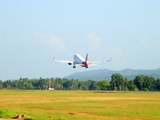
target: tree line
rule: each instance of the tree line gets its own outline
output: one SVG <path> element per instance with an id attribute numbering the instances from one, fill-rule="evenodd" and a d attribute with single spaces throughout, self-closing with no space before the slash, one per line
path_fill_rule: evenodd
<path id="1" fill-rule="evenodd" d="M 46 90 L 49 88 L 53 88 L 56 90 L 108 90 L 127 91 L 160 91 L 160 78 L 156 79 L 155 79 L 152 77 L 140 75 L 136 76 L 135 79 L 131 80 L 129 80 L 126 78 L 125 78 L 120 74 L 112 74 L 110 83 L 106 80 L 102 80 L 98 81 L 92 80 L 83 81 L 75 80 L 73 79 L 69 80 L 65 78 L 43 78 L 35 79 L 21 78 L 17 80 L 8 80 L 4 81 L 0 80 L 0 89 L 6 89 L 25 90 Z"/>

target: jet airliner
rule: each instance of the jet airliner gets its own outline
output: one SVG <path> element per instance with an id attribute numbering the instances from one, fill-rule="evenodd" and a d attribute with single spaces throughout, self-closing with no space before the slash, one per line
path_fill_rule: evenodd
<path id="1" fill-rule="evenodd" d="M 97 65 L 93 63 L 99 63 L 108 62 L 112 60 L 110 59 L 111 60 L 101 61 L 88 61 L 88 54 L 86 54 L 86 58 L 85 59 L 80 56 L 79 54 L 75 54 L 73 58 L 74 58 L 74 61 L 68 61 L 58 60 L 54 60 L 54 57 L 53 60 L 55 61 L 64 63 L 68 63 L 68 65 L 72 65 L 73 63 L 73 68 L 76 68 L 75 64 L 76 65 L 77 64 L 81 66 L 82 67 L 88 68 L 88 66 L 93 65 Z"/>

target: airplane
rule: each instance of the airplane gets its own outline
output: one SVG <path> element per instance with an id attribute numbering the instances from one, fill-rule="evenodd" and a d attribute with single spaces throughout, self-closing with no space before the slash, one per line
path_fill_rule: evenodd
<path id="1" fill-rule="evenodd" d="M 112 57 L 110 60 L 102 61 L 87 61 L 88 59 L 88 54 L 86 54 L 86 57 L 84 61 L 84 57 L 83 59 L 79 54 L 75 54 L 73 58 L 74 58 L 74 61 L 66 61 L 58 60 L 54 60 L 54 57 L 53 60 L 55 61 L 64 63 L 68 63 L 68 65 L 72 65 L 73 63 L 73 68 L 76 68 L 75 64 L 76 65 L 77 64 L 81 66 L 82 67 L 88 68 L 88 66 L 95 65 L 97 65 L 93 63 L 100 63 L 107 62 L 111 61 Z"/>
<path id="2" fill-rule="evenodd" d="M 73 68 L 76 68 L 76 64 L 81 66 L 82 67 L 88 68 L 88 66 L 95 65 L 97 65 L 93 63 L 98 63 L 109 62 L 113 59 L 111 58 L 110 60 L 102 61 L 88 61 L 88 54 L 86 55 L 86 59 L 84 60 L 79 54 L 75 54 L 73 58 L 74 58 L 74 61 L 68 61 L 58 60 L 54 60 L 54 57 L 53 60 L 55 61 L 64 63 L 68 63 L 68 65 L 72 65 L 73 63 Z"/>

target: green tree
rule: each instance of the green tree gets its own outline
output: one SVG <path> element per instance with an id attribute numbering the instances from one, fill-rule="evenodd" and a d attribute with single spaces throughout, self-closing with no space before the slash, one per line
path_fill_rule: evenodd
<path id="1" fill-rule="evenodd" d="M 16 80 L 12 81 L 12 89 L 18 89 L 18 82 L 19 81 Z"/>
<path id="2" fill-rule="evenodd" d="M 78 85 L 78 89 L 81 90 L 82 90 L 83 87 L 82 86 L 84 85 L 84 81 L 79 81 Z"/>
<path id="3" fill-rule="evenodd" d="M 160 78 L 158 78 L 156 82 L 156 90 L 160 90 Z"/>
<path id="4" fill-rule="evenodd" d="M 156 88 L 156 81 L 153 77 L 145 76 L 144 77 L 144 87 L 149 89 L 150 90 L 155 90 Z"/>
<path id="5" fill-rule="evenodd" d="M 62 85 L 58 83 L 54 83 L 53 88 L 56 90 L 63 90 L 63 86 Z"/>
<path id="6" fill-rule="evenodd" d="M 137 87 L 138 87 L 138 89 L 142 91 L 143 90 L 144 82 L 144 76 L 143 75 L 139 75 L 135 77 L 134 82 Z"/>
<path id="7" fill-rule="evenodd" d="M 82 90 L 89 90 L 89 87 L 91 83 L 89 82 L 91 81 L 79 81 L 78 86 L 79 89 Z"/>
<path id="8" fill-rule="evenodd" d="M 3 81 L 0 80 L 0 89 L 3 89 Z"/>
<path id="9" fill-rule="evenodd" d="M 110 85 L 108 81 L 104 80 L 100 80 L 98 83 L 98 85 L 101 91 L 102 90 L 108 90 Z"/>
<path id="10" fill-rule="evenodd" d="M 28 83 L 26 87 L 26 89 L 33 90 L 34 88 L 32 84 L 33 83 Z"/>
<path id="11" fill-rule="evenodd" d="M 68 81 L 66 78 L 60 79 L 62 78 L 56 78 L 55 81 L 55 83 L 58 83 L 62 85 Z"/>
<path id="12" fill-rule="evenodd" d="M 37 84 L 39 89 L 42 90 L 49 88 L 48 87 L 48 81 L 44 79 L 40 78 Z"/>
<path id="13" fill-rule="evenodd" d="M 3 88 L 10 89 L 12 89 L 12 84 L 11 80 L 7 80 L 3 82 Z"/>
<path id="14" fill-rule="evenodd" d="M 125 83 L 124 80 L 123 76 L 120 74 L 115 73 L 117 74 L 112 74 L 111 79 L 111 83 L 110 81 L 111 87 L 111 89 L 114 90 L 118 88 L 118 90 L 123 90 L 124 84 Z"/>
<path id="15" fill-rule="evenodd" d="M 151 91 L 147 88 L 142 89 L 145 91 Z"/>
<path id="16" fill-rule="evenodd" d="M 128 86 L 129 82 L 127 78 L 125 78 L 124 81 L 124 90 L 127 91 L 128 91 Z"/>
<path id="17" fill-rule="evenodd" d="M 74 88 L 74 82 L 75 84 L 74 80 L 70 80 L 66 81 L 63 85 L 67 90 L 70 90 Z"/>
<path id="18" fill-rule="evenodd" d="M 99 88 L 98 83 L 97 81 L 89 80 L 90 81 L 89 90 L 100 90 L 100 86 Z"/>
<path id="19" fill-rule="evenodd" d="M 128 87 L 129 90 L 132 91 L 138 91 L 138 89 L 136 85 L 134 84 L 129 84 Z"/>

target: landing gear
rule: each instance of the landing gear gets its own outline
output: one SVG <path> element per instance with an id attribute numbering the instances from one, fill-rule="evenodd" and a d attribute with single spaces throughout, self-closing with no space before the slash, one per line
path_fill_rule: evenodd
<path id="1" fill-rule="evenodd" d="M 73 68 L 76 68 L 76 66 L 73 66 Z"/>

